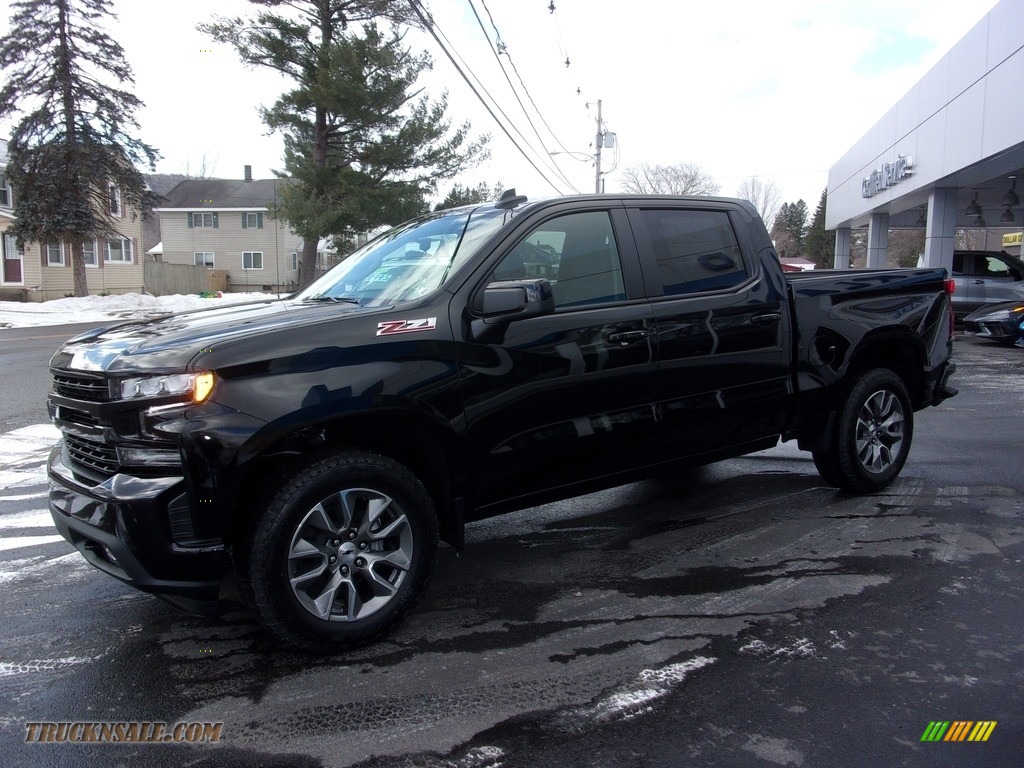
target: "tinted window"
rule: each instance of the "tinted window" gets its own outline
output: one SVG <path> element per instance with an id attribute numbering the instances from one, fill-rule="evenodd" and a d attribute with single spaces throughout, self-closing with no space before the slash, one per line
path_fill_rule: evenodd
<path id="1" fill-rule="evenodd" d="M 557 308 L 575 307 L 626 299 L 620 261 L 607 211 L 568 214 L 549 220 L 533 230 L 509 252 L 494 271 L 494 280 L 511 280 L 546 276 L 551 282 Z"/>
<path id="2" fill-rule="evenodd" d="M 660 281 L 666 295 L 677 295 L 724 289 L 743 283 L 748 275 L 727 213 L 718 211 L 664 210 L 644 210 L 640 212 L 652 241 Z"/>

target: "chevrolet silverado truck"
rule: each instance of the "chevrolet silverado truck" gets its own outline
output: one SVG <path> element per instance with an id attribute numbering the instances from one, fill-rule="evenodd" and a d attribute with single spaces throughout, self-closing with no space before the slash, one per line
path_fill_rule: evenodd
<path id="1" fill-rule="evenodd" d="M 72 338 L 52 357 L 49 413 L 63 435 L 49 459 L 50 507 L 57 529 L 99 570 L 196 614 L 214 614 L 223 580 L 236 571 L 241 593 L 269 629 L 288 643 L 327 652 L 375 639 L 407 616 L 427 588 L 440 540 L 461 549 L 467 522 L 639 479 L 681 465 L 699 465 L 770 448 L 782 440 L 798 440 L 826 482 L 849 492 L 876 492 L 896 479 L 910 451 L 915 412 L 951 397 L 952 284 L 943 269 L 841 270 L 784 274 L 770 237 L 753 207 L 745 201 L 702 197 L 593 195 L 529 201 L 510 190 L 499 202 L 432 213 L 385 232 L 294 296 L 103 327 Z"/>

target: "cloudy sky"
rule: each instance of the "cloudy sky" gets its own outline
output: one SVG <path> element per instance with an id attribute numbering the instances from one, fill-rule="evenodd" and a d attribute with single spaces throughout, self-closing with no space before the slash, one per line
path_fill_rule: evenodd
<path id="1" fill-rule="evenodd" d="M 452 118 L 471 121 L 475 133 L 491 133 L 491 159 L 458 179 L 468 185 L 500 182 L 532 197 L 594 189 L 594 165 L 585 158 L 548 153 L 566 150 L 592 156 L 598 99 L 607 130 L 616 132 L 618 147 L 602 151 L 607 191 L 621 190 L 621 170 L 642 163 L 697 163 L 716 179 L 724 195 L 733 195 L 743 178 L 755 175 L 775 181 L 787 201 L 805 198 L 812 210 L 825 186 L 828 168 L 858 139 L 995 4 L 995 0 L 775 0 L 631 0 L 555 0 L 553 14 L 545 0 L 425 0 L 437 24 L 476 86 L 516 140 L 508 139 L 431 37 L 413 32 L 406 40 L 434 55 L 434 71 L 424 84 L 432 94 L 448 89 Z M 139 115 L 142 138 L 161 152 L 158 172 L 197 173 L 240 179 L 244 163 L 261 179 L 282 168 L 280 137 L 267 136 L 255 109 L 270 104 L 288 84 L 270 72 L 244 69 L 229 47 L 217 45 L 194 28 L 200 21 L 252 13 L 247 0 L 113 0 L 119 20 L 107 30 L 121 41 L 135 74 L 135 90 L 147 106 Z M 6 32 L 6 0 L 0 0 L 0 27 Z M 499 36 L 508 55 L 496 56 L 492 48 Z"/>

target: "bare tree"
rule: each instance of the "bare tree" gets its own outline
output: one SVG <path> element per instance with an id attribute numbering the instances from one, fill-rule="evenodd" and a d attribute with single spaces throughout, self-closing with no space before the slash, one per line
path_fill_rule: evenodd
<path id="1" fill-rule="evenodd" d="M 737 197 L 747 200 L 752 203 L 767 226 L 771 226 L 782 204 L 782 194 L 772 179 L 761 179 L 757 175 L 741 181 L 736 193 Z"/>
<path id="2" fill-rule="evenodd" d="M 694 163 L 682 163 L 673 165 L 645 164 L 628 167 L 622 172 L 624 189 L 628 192 L 642 194 L 711 195 L 717 194 L 720 188 L 711 175 Z"/>

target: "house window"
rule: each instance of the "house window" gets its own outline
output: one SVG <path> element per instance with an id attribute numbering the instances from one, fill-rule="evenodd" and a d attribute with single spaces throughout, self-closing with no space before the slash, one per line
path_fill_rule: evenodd
<path id="1" fill-rule="evenodd" d="M 46 244 L 46 262 L 47 266 L 64 266 L 64 249 L 62 243 L 52 244 Z"/>
<path id="2" fill-rule="evenodd" d="M 0 206 L 7 207 L 12 207 L 12 197 L 10 188 L 5 175 L 0 174 Z"/>
<path id="3" fill-rule="evenodd" d="M 196 212 L 187 214 L 189 228 L 219 228 L 219 218 L 217 213 Z"/>
<path id="4" fill-rule="evenodd" d="M 86 267 L 98 267 L 96 241 L 87 241 L 83 243 L 83 260 Z"/>
<path id="5" fill-rule="evenodd" d="M 109 202 L 109 211 L 111 215 L 119 217 L 122 216 L 122 212 L 121 193 L 119 188 L 113 184 L 108 184 Z"/>
<path id="6" fill-rule="evenodd" d="M 242 229 L 263 229 L 263 213 L 242 213 Z"/>
<path id="7" fill-rule="evenodd" d="M 106 263 L 119 263 L 130 264 L 133 262 L 132 253 L 132 241 L 126 238 L 116 238 L 107 240 L 107 252 Z"/>
<path id="8" fill-rule="evenodd" d="M 297 252 L 292 252 L 291 257 L 291 269 L 297 272 L 298 268 L 298 259 Z"/>
<path id="9" fill-rule="evenodd" d="M 210 269 L 214 268 L 214 259 L 215 255 L 214 252 L 194 252 L 194 264 L 205 266 Z"/>
<path id="10" fill-rule="evenodd" d="M 242 252 L 243 264 L 243 269 L 248 270 L 263 270 L 263 252 Z"/>

